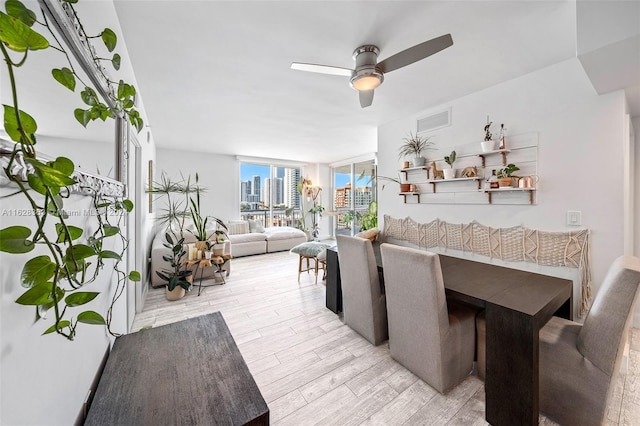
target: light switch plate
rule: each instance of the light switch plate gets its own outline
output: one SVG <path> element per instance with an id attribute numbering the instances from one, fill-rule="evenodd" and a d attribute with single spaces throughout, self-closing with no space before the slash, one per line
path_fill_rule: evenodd
<path id="1" fill-rule="evenodd" d="M 566 224 L 570 226 L 580 226 L 581 224 L 581 212 L 579 211 L 567 211 L 566 220 Z"/>

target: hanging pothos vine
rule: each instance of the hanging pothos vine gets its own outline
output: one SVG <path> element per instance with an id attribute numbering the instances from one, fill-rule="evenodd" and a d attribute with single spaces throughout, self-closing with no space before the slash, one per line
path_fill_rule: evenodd
<path id="1" fill-rule="evenodd" d="M 79 94 L 88 108 L 76 108 L 74 117 L 85 127 L 91 121 L 126 116 L 134 127 L 141 131 L 143 121 L 134 106 L 135 87 L 122 81 L 109 83 L 116 87 L 109 102 L 103 102 L 92 87 L 84 83 L 76 71 L 64 46 L 59 42 L 44 13 L 42 20 L 38 20 L 35 13 L 18 0 L 6 0 L 4 12 L 0 11 L 0 49 L 7 68 L 11 89 L 12 105 L 4 105 L 4 129 L 15 144 L 4 172 L 10 181 L 17 185 L 19 191 L 9 196 L 21 196 L 27 199 L 35 222 L 32 229 L 25 226 L 11 226 L 0 230 L 0 251 L 17 254 L 30 252 L 39 247 L 38 254 L 24 264 L 20 279 L 21 284 L 26 290 L 15 302 L 24 305 L 35 306 L 38 318 L 51 310 L 55 313 L 54 324 L 44 330 L 44 334 L 55 332 L 71 340 L 75 337 L 78 323 L 106 325 L 110 333 L 114 335 L 110 326 L 113 306 L 122 293 L 127 281 L 140 281 L 140 275 L 137 271 L 125 272 L 119 266 L 128 244 L 121 227 L 125 215 L 133 209 L 133 202 L 122 197 L 103 194 L 91 188 L 80 188 L 92 197 L 95 232 L 88 234 L 81 228 L 71 225 L 67 214 L 64 210 L 64 201 L 70 197 L 73 186 L 79 185 L 73 177 L 76 165 L 69 159 L 61 156 L 49 162 L 38 159 L 35 151 L 37 126 L 35 118 L 19 108 L 19 95 L 15 72 L 24 65 L 30 52 L 51 48 L 61 53 L 61 58 L 68 66 L 51 70 L 52 77 L 68 90 L 75 91 L 77 81 L 85 87 Z M 86 307 L 100 294 L 95 291 L 83 291 L 86 285 L 96 280 L 107 260 L 113 260 L 117 283 L 110 305 L 105 316 Z M 113 51 L 117 43 L 116 34 L 107 28 L 98 35 L 90 38 L 101 38 L 109 52 Z M 12 173 L 13 167 L 24 162 L 29 170 L 26 177 Z M 120 57 L 116 52 L 109 61 L 117 71 L 120 66 Z M 105 250 L 107 238 L 120 241 L 108 241 L 119 251 Z M 73 317 L 68 309 L 79 306 L 84 310 Z M 50 35 L 53 44 L 44 36 L 35 30 L 36 26 Z M 78 0 L 64 0 L 76 16 L 72 4 Z M 95 64 L 106 59 L 94 56 Z"/>

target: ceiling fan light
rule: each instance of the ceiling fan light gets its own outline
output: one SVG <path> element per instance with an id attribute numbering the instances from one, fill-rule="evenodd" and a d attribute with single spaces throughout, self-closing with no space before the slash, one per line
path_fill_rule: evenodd
<path id="1" fill-rule="evenodd" d="M 381 83 L 381 79 L 377 75 L 374 74 L 370 75 L 363 75 L 355 78 L 351 81 L 353 88 L 359 91 L 365 91 L 372 90 L 378 87 Z"/>

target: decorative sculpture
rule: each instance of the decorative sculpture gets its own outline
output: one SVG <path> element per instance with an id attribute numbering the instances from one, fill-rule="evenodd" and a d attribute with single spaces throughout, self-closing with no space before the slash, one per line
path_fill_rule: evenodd
<path id="1" fill-rule="evenodd" d="M 471 166 L 473 167 L 465 167 L 462 171 L 460 177 L 468 177 L 468 178 L 472 177 L 476 177 L 478 176 L 477 167 L 475 166 Z"/>
<path id="2" fill-rule="evenodd" d="M 431 167 L 432 179 L 436 179 L 441 178 L 439 179 L 444 179 L 444 174 L 442 170 L 438 170 L 436 164 L 434 160 L 432 163 L 431 161 Z"/>

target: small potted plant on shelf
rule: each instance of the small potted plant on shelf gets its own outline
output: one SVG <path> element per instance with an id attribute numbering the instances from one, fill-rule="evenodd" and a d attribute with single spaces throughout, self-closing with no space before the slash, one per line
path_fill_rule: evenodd
<path id="1" fill-rule="evenodd" d="M 399 151 L 399 159 L 412 156 L 415 158 L 412 163 L 414 167 L 420 167 L 425 165 L 425 159 L 421 155 L 424 151 L 432 149 L 434 144 L 430 139 L 430 137 L 424 137 L 410 133 L 408 137 L 405 137 Z"/>
<path id="2" fill-rule="evenodd" d="M 395 178 L 384 176 L 378 175 L 377 178 L 379 180 L 383 180 L 393 182 L 398 184 L 400 188 L 400 193 L 410 192 L 410 190 L 411 184 L 407 183 L 403 183 L 399 175 L 397 179 Z M 386 183 L 382 185 L 382 191 L 386 187 Z"/>
<path id="3" fill-rule="evenodd" d="M 515 164 L 510 163 L 505 167 L 497 171 L 497 175 L 498 181 L 500 187 L 509 187 L 513 186 L 514 178 L 518 177 L 513 175 L 514 172 L 520 170 Z"/>
<path id="4" fill-rule="evenodd" d="M 495 148 L 495 141 L 493 140 L 493 136 L 490 129 L 492 122 L 487 121 L 487 123 L 484 128 L 485 135 L 484 140 L 481 144 L 481 148 L 483 152 L 490 152 L 494 150 Z"/>
<path id="5" fill-rule="evenodd" d="M 191 290 L 192 271 L 187 269 L 183 259 L 186 254 L 183 244 L 185 238 L 174 239 L 168 231 L 165 235 L 166 242 L 162 244 L 171 251 L 169 255 L 164 255 L 163 259 L 170 264 L 171 269 L 164 269 L 160 271 L 156 271 L 156 274 L 167 283 L 165 290 L 166 298 L 171 301 L 177 300 L 183 297 L 186 291 Z"/>
<path id="6" fill-rule="evenodd" d="M 448 169 L 445 168 L 443 171 L 444 175 L 444 179 L 451 179 L 455 178 L 455 169 L 453 169 L 453 164 L 455 163 L 456 159 L 456 152 L 454 149 L 449 156 L 445 156 L 444 159 L 446 163 L 451 167 Z"/>

